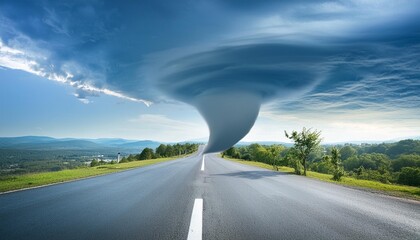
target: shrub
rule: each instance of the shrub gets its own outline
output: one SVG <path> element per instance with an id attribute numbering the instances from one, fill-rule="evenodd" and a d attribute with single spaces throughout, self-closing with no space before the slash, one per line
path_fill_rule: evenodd
<path id="1" fill-rule="evenodd" d="M 416 186 L 420 186 L 420 168 L 407 167 L 403 167 L 401 170 L 401 171 L 398 178 L 398 183 L 407 185 Z"/>
<path id="2" fill-rule="evenodd" d="M 337 168 L 339 169 L 335 169 L 333 173 L 333 180 L 338 181 L 340 181 L 342 176 L 344 176 L 344 172 L 343 168 Z"/>
<path id="3" fill-rule="evenodd" d="M 99 165 L 99 161 L 97 159 L 93 159 L 90 164 L 91 167 L 94 167 Z"/>

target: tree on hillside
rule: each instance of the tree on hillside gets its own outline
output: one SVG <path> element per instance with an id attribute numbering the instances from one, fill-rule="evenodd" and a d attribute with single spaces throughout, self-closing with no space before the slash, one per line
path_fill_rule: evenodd
<path id="1" fill-rule="evenodd" d="M 322 133 L 319 131 L 311 131 L 311 129 L 309 129 L 303 128 L 302 132 L 292 131 L 291 135 L 290 133 L 289 135 L 285 130 L 285 136 L 290 139 L 294 141 L 294 145 L 293 150 L 294 148 L 294 154 L 298 159 L 304 169 L 304 173 L 303 173 L 306 177 L 307 164 L 306 164 L 309 154 L 317 147 L 318 147 L 321 141 L 320 134 Z"/>
<path id="2" fill-rule="evenodd" d="M 398 183 L 408 185 L 420 187 L 420 168 L 407 167 L 403 167 L 401 170 L 401 173 L 399 174 Z"/>
<path id="3" fill-rule="evenodd" d="M 272 162 L 271 163 L 273 167 L 277 172 L 278 170 L 278 166 L 281 160 L 280 156 L 281 152 L 285 150 L 285 147 L 281 145 L 272 145 L 268 147 L 267 146 L 267 150 L 269 154 L 269 158 L 270 158 Z"/>
<path id="4" fill-rule="evenodd" d="M 356 148 L 355 150 L 352 146 L 344 146 L 344 147 L 340 149 L 340 153 L 342 160 L 346 160 L 351 157 L 357 154 Z"/>
<path id="5" fill-rule="evenodd" d="M 94 167 L 99 165 L 99 161 L 97 159 L 93 159 L 90 164 L 91 167 Z"/>
<path id="6" fill-rule="evenodd" d="M 166 150 L 167 148 L 165 144 L 161 144 L 156 148 L 156 152 L 155 150 L 157 156 L 160 157 L 167 157 L 167 153 Z"/>
<path id="7" fill-rule="evenodd" d="M 333 147 L 331 151 L 331 164 L 332 164 L 334 169 L 333 176 L 333 180 L 338 181 L 339 181 L 344 174 L 344 169 L 342 165 L 340 152 L 339 151 L 337 148 Z"/>
<path id="8" fill-rule="evenodd" d="M 392 144 L 392 146 L 388 149 L 387 154 L 389 156 L 392 158 L 399 156 L 397 155 L 406 154 L 420 154 L 420 141 L 418 140 L 414 140 L 409 139 L 405 140 L 402 140 L 396 143 Z"/>
<path id="9" fill-rule="evenodd" d="M 154 150 L 150 148 L 144 148 L 140 154 L 138 155 L 137 159 L 140 160 L 145 160 L 154 158 Z"/>
<path id="10" fill-rule="evenodd" d="M 223 158 L 225 155 L 235 158 L 240 159 L 241 156 L 240 155 L 239 151 L 236 149 L 238 148 L 232 147 L 228 149 L 223 152 L 222 154 Z"/>
<path id="11" fill-rule="evenodd" d="M 397 172 L 401 170 L 404 167 L 420 167 L 420 155 L 414 154 L 402 154 L 404 155 L 400 155 L 396 160 L 392 162 L 392 166 L 393 170 Z"/>

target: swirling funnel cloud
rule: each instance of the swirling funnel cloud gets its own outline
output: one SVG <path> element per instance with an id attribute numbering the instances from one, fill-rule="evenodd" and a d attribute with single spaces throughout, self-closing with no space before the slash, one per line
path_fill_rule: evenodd
<path id="1" fill-rule="evenodd" d="M 252 127 L 258 115 L 261 103 L 260 97 L 254 94 L 248 93 L 232 92 L 234 93 L 222 93 L 202 96 L 198 97 L 194 105 L 205 119 L 210 130 L 210 135 L 208 143 L 203 153 L 216 152 L 221 151 L 235 144 L 247 134 Z"/>
<path id="2" fill-rule="evenodd" d="M 220 47 L 210 51 L 197 52 L 170 60 L 160 68 L 159 75 L 153 79 L 159 79 L 159 88 L 175 98 L 195 106 L 208 124 L 210 135 L 209 141 L 204 153 L 222 151 L 232 146 L 244 137 L 250 130 L 254 124 L 257 117 L 262 103 L 274 97 L 291 98 L 301 95 L 316 86 L 322 79 L 328 66 L 324 58 L 330 53 L 317 47 L 298 46 L 287 44 L 260 43 L 237 46 Z"/>

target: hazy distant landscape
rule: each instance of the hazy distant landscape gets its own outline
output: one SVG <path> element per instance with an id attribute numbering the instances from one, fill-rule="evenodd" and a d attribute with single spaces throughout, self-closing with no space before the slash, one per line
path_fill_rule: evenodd
<path id="1" fill-rule="evenodd" d="M 121 156 L 138 153 L 146 147 L 155 148 L 161 143 L 148 140 L 138 141 L 112 138 L 106 139 L 78 139 L 70 138 L 58 139 L 49 137 L 37 136 L 24 136 L 22 137 L 6 137 L 0 138 L 0 175 L 20 174 L 32 172 L 51 171 L 56 171 L 65 169 L 69 169 L 85 165 L 94 159 L 105 160 L 113 160 L 117 159 L 117 154 L 121 152 Z"/>

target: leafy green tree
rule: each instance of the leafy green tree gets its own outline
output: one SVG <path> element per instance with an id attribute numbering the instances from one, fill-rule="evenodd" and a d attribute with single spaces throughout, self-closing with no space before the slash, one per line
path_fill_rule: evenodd
<path id="1" fill-rule="evenodd" d="M 338 181 L 340 181 L 342 176 L 344 176 L 344 169 L 342 165 L 341 158 L 339 150 L 335 147 L 334 146 L 331 150 L 331 156 L 329 155 L 324 156 L 323 161 L 326 165 L 329 165 L 329 173 L 332 173 L 333 175 L 333 180 Z"/>
<path id="2" fill-rule="evenodd" d="M 173 146 L 168 144 L 166 147 L 166 149 L 165 156 L 169 157 L 177 155 L 176 154 L 176 152 Z"/>
<path id="3" fill-rule="evenodd" d="M 330 161 L 328 154 L 326 157 L 325 155 L 322 161 L 312 163 L 311 167 L 310 165 L 311 170 L 321 173 L 325 173 L 326 174 L 331 173 L 333 172 L 333 168 L 330 162 Z"/>
<path id="4" fill-rule="evenodd" d="M 382 169 L 389 170 L 391 162 L 388 156 L 384 154 L 374 153 L 364 153 L 364 154 L 353 156 L 343 162 L 344 168 L 349 171 L 353 171 L 353 170 L 362 166 L 366 169 L 370 169 L 375 170 Z"/>
<path id="5" fill-rule="evenodd" d="M 130 154 L 127 158 L 127 159 L 129 162 L 137 160 L 137 155 Z"/>
<path id="6" fill-rule="evenodd" d="M 285 131 L 285 136 L 290 139 L 294 141 L 294 155 L 297 157 L 299 164 L 297 162 L 295 170 L 302 164 L 304 170 L 303 175 L 306 176 L 307 166 L 306 162 L 310 153 L 319 146 L 321 140 L 320 136 L 321 132 L 317 131 L 312 131 L 309 129 L 303 128 L 302 132 L 293 131 L 290 135 Z"/>
<path id="7" fill-rule="evenodd" d="M 258 147 L 253 150 L 255 151 L 251 154 L 254 156 L 252 160 L 269 164 L 271 164 L 271 157 L 269 152 L 264 146 L 258 145 Z"/>
<path id="8" fill-rule="evenodd" d="M 344 146 L 344 147 L 340 149 L 340 152 L 342 160 L 346 160 L 351 157 L 357 154 L 357 153 L 356 149 L 351 146 Z"/>
<path id="9" fill-rule="evenodd" d="M 97 159 L 93 159 L 90 164 L 90 168 L 91 167 L 99 166 L 99 161 Z"/>
<path id="10" fill-rule="evenodd" d="M 365 148 L 365 153 L 377 153 L 386 154 L 388 151 L 390 147 L 390 145 L 386 143 L 380 143 L 382 144 L 377 144 L 369 145 L 371 146 L 366 149 Z"/>
<path id="11" fill-rule="evenodd" d="M 414 140 L 409 139 L 405 140 L 402 140 L 396 143 L 392 144 L 391 145 L 388 150 L 386 154 L 392 158 L 399 156 L 397 155 L 406 154 L 420 154 L 420 140 Z"/>
<path id="12" fill-rule="evenodd" d="M 250 155 L 250 159 L 256 161 L 258 161 L 257 151 L 258 153 L 258 151 L 261 147 L 262 146 L 256 143 L 253 144 L 249 145 L 248 147 L 248 151 Z"/>
<path id="13" fill-rule="evenodd" d="M 398 178 L 398 183 L 407 185 L 416 186 L 420 186 L 420 168 L 407 167 L 403 167 L 401 170 L 401 171 Z"/>
<path id="14" fill-rule="evenodd" d="M 167 154 L 166 150 L 167 148 L 165 144 L 161 144 L 156 148 L 156 152 L 155 150 L 157 156 L 162 157 L 168 157 Z"/>
<path id="15" fill-rule="evenodd" d="M 140 160 L 145 160 L 154 158 L 154 150 L 150 148 L 144 148 L 140 154 L 139 154 L 137 159 Z"/>
<path id="16" fill-rule="evenodd" d="M 331 162 L 333 166 L 334 170 L 333 175 L 333 180 L 338 181 L 340 181 L 342 176 L 344 175 L 344 169 L 342 165 L 340 152 L 339 151 L 337 148 L 333 147 L 331 151 Z"/>
<path id="17" fill-rule="evenodd" d="M 278 170 L 278 164 L 280 163 L 281 159 L 280 155 L 283 150 L 284 152 L 285 148 L 285 147 L 281 145 L 271 145 L 266 148 L 269 156 L 269 161 L 271 158 L 271 163 L 273 167 L 277 172 Z"/>
<path id="18" fill-rule="evenodd" d="M 391 165 L 394 171 L 398 172 L 399 171 L 404 167 L 420 167 L 420 155 L 414 154 L 402 154 L 404 155 L 400 155 L 395 161 L 393 161 Z"/>
<path id="19" fill-rule="evenodd" d="M 223 152 L 225 153 L 222 155 L 226 155 L 234 158 L 240 159 L 240 154 L 236 147 L 232 147 L 230 148 Z"/>

